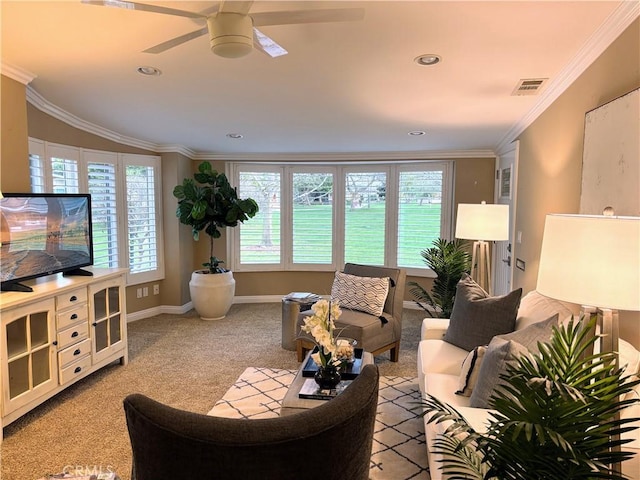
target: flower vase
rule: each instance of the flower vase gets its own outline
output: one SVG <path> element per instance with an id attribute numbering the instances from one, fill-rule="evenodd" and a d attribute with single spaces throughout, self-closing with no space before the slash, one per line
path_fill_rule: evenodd
<path id="1" fill-rule="evenodd" d="M 341 380 L 341 376 L 338 367 L 334 365 L 328 365 L 326 366 L 319 366 L 317 371 L 314 377 L 315 382 L 318 384 L 321 389 L 334 389 L 338 384 Z"/>

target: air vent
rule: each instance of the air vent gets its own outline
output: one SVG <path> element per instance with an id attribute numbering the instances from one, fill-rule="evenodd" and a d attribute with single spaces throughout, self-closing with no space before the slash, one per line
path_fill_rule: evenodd
<path id="1" fill-rule="evenodd" d="M 512 95 L 516 96 L 531 95 L 536 95 L 542 89 L 543 85 L 547 82 L 548 78 L 538 78 L 536 79 L 523 79 L 519 81 L 516 87 L 512 93 Z"/>

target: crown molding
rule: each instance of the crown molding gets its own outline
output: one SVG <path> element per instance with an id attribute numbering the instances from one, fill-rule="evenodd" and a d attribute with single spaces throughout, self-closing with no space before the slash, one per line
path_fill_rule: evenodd
<path id="1" fill-rule="evenodd" d="M 250 162 L 284 162 L 288 163 L 297 162 L 334 162 L 338 161 L 353 162 L 387 161 L 392 160 L 417 161 L 467 158 L 495 158 L 496 154 L 493 150 L 472 150 L 432 151 L 418 151 L 368 152 L 338 152 L 316 153 L 256 153 L 220 154 L 198 153 L 191 159 L 196 160 L 241 161 Z"/>
<path id="2" fill-rule="evenodd" d="M 624 0 L 618 6 L 594 33 L 573 58 L 546 87 L 536 103 L 505 135 L 495 148 L 495 151 L 503 151 L 512 142 L 544 112 L 614 41 L 640 14 L 640 4 L 634 0 Z"/>
<path id="3" fill-rule="evenodd" d="M 27 86 L 26 98 L 29 103 L 43 112 L 71 126 L 118 143 L 151 151 L 156 152 L 158 147 L 155 144 L 125 136 L 84 120 L 62 109 L 48 101 L 38 93 L 30 86 Z"/>
<path id="4" fill-rule="evenodd" d="M 19 67 L 13 66 L 8 64 L 4 62 L 0 62 L 0 72 L 1 74 L 19 82 L 27 86 L 31 81 L 38 76 L 30 72 Z"/>

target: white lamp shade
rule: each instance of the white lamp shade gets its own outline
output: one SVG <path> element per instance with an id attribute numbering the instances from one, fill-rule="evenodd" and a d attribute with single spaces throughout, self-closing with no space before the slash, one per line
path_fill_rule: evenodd
<path id="1" fill-rule="evenodd" d="M 621 310 L 640 311 L 640 217 L 626 217 L 571 215 L 547 215 L 545 225 L 537 283 L 537 290 L 545 296 L 582 305 Z"/>
<path id="2" fill-rule="evenodd" d="M 500 204 L 458 204 L 455 237 L 462 239 L 493 241 L 503 241 L 509 239 L 509 206 Z"/>

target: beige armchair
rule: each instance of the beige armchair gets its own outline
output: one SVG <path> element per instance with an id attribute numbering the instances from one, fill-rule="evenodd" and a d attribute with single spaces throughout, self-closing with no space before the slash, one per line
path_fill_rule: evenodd
<path id="1" fill-rule="evenodd" d="M 389 291 L 380 317 L 359 311 L 342 308 L 342 314 L 336 324 L 336 328 L 341 330 L 340 336 L 356 339 L 358 343 L 357 347 L 362 348 L 376 356 L 390 349 L 390 359 L 394 362 L 398 362 L 401 336 L 403 304 L 406 279 L 406 273 L 404 269 L 386 267 L 372 266 L 347 263 L 344 268 L 343 272 L 352 275 L 364 277 L 390 278 Z M 300 329 L 304 322 L 304 318 L 313 312 L 306 311 L 299 314 L 296 330 L 299 336 L 296 342 L 298 361 L 302 361 L 307 351 L 312 349 L 315 345 L 313 341 L 302 334 Z"/>

